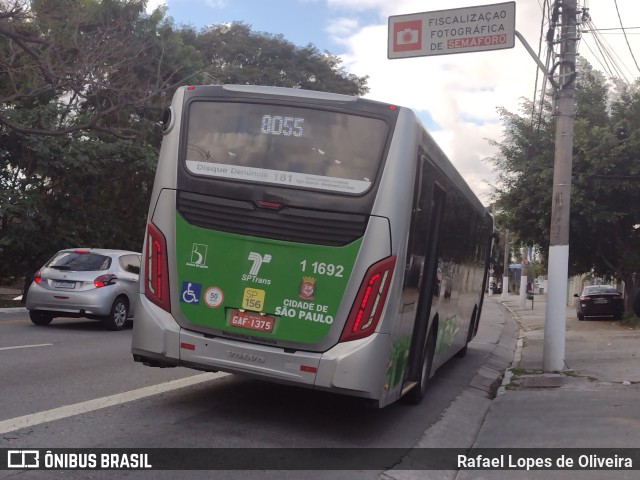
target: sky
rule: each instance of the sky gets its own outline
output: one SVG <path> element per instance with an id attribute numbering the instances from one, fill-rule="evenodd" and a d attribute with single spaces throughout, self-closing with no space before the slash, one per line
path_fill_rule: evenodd
<path id="1" fill-rule="evenodd" d="M 491 141 L 503 141 L 504 128 L 497 109 L 503 107 L 512 112 L 518 112 L 523 99 L 533 99 L 536 92 L 537 64 L 518 39 L 511 49 L 398 59 L 387 59 L 389 16 L 411 14 L 500 3 L 504 1 L 457 0 L 148 0 L 148 11 L 163 5 L 177 25 L 190 25 L 198 28 L 237 21 L 250 25 L 253 31 L 280 35 L 300 47 L 310 44 L 340 57 L 346 70 L 358 76 L 368 76 L 369 98 L 411 108 L 418 114 L 436 141 L 484 204 L 490 204 L 490 193 L 495 183 L 495 173 L 486 159 L 497 152 Z M 588 8 L 592 27 L 596 27 L 612 56 L 608 60 L 600 53 L 594 32 L 582 32 L 577 52 L 603 73 L 616 72 L 612 65 L 620 65 L 618 75 L 633 83 L 640 74 L 640 0 L 578 0 L 578 6 Z M 546 34 L 548 24 L 542 25 L 544 0 L 515 0 L 515 28 L 535 52 L 539 51 L 541 33 Z M 541 55 L 544 63 L 546 52 L 543 42 Z M 622 34 L 621 24 L 627 35 Z"/>

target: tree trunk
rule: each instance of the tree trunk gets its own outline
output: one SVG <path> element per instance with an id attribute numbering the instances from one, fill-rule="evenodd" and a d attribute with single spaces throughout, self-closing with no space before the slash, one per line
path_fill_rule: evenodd
<path id="1" fill-rule="evenodd" d="M 633 275 L 629 274 L 624 274 L 621 276 L 624 283 L 624 295 L 625 311 L 632 311 L 633 304 L 636 294 L 636 288 L 634 280 Z"/>

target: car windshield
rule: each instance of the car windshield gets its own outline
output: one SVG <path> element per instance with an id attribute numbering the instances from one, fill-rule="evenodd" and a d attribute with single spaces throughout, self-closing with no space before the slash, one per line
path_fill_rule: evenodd
<path id="1" fill-rule="evenodd" d="M 604 286 L 595 286 L 591 287 L 586 287 L 583 292 L 583 295 L 606 294 L 614 294 L 618 293 L 616 289 L 614 287 Z"/>
<path id="2" fill-rule="evenodd" d="M 79 251 L 64 251 L 59 253 L 45 266 L 52 269 L 79 271 L 95 271 L 106 270 L 109 268 L 111 261 L 110 257 L 94 253 Z"/>

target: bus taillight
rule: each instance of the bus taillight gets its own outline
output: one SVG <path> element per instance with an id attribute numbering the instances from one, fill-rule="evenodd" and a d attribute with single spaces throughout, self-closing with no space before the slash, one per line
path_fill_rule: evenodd
<path id="1" fill-rule="evenodd" d="M 170 313 L 169 287 L 165 237 L 151 221 L 147 226 L 146 245 L 146 264 L 145 295 L 148 299 Z"/>
<path id="2" fill-rule="evenodd" d="M 371 266 L 366 273 L 350 312 L 340 339 L 341 342 L 351 341 L 369 336 L 374 332 L 381 315 L 386 299 L 396 260 L 395 256 L 385 259 Z"/>

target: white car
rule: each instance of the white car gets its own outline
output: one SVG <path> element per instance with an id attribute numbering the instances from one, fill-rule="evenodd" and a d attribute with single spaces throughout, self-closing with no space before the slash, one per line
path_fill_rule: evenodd
<path id="1" fill-rule="evenodd" d="M 37 325 L 48 325 L 54 317 L 83 317 L 102 320 L 106 328 L 113 330 L 119 330 L 125 327 L 127 319 L 133 316 L 136 296 L 138 292 L 138 285 L 141 257 L 140 253 L 123 250 L 78 248 L 62 250 L 55 254 L 35 275 L 27 294 L 26 305 L 32 322 Z"/>

